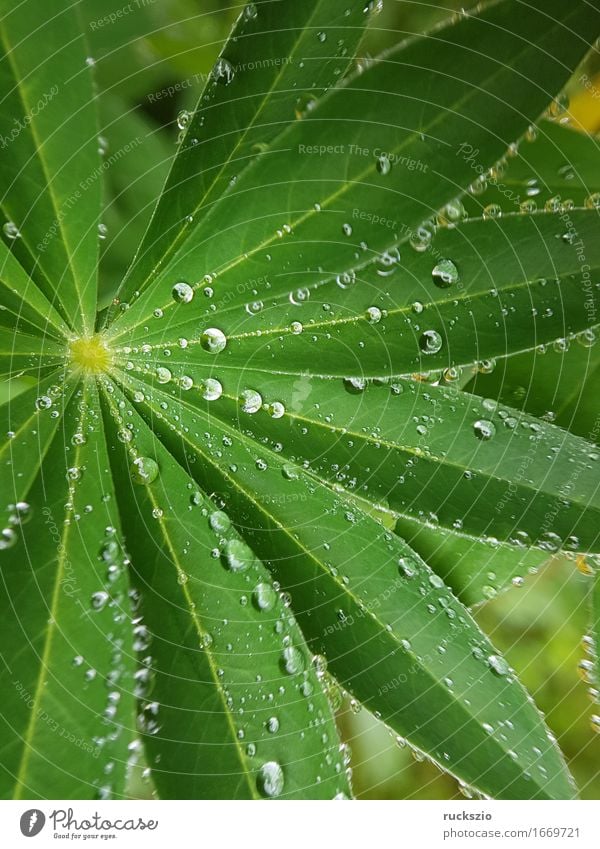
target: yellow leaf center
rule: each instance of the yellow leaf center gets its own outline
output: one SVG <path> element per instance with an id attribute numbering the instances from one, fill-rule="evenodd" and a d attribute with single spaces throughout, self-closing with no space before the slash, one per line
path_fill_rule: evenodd
<path id="1" fill-rule="evenodd" d="M 99 333 L 87 338 L 83 337 L 75 339 L 70 343 L 70 357 L 73 364 L 80 369 L 89 373 L 97 373 L 104 372 L 109 368 L 112 359 L 110 351 L 103 338 Z"/>

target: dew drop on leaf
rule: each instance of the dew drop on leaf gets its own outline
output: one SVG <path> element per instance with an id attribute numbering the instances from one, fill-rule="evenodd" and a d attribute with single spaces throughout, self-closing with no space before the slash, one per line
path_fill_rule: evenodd
<path id="1" fill-rule="evenodd" d="M 172 376 L 171 372 L 168 368 L 164 367 L 158 367 L 156 372 L 157 378 L 158 383 L 162 384 L 166 384 L 171 380 Z"/>
<path id="2" fill-rule="evenodd" d="M 223 390 L 221 383 L 215 378 L 207 378 L 199 383 L 199 389 L 202 396 L 205 400 L 210 401 L 218 400 L 221 397 Z"/>
<path id="3" fill-rule="evenodd" d="M 261 766 L 257 780 L 257 785 L 260 793 L 265 797 L 271 798 L 279 796 L 283 792 L 284 784 L 284 775 L 281 766 L 275 761 L 268 761 Z"/>
<path id="4" fill-rule="evenodd" d="M 211 353 L 219 353 L 227 346 L 227 340 L 225 335 L 219 328 L 208 328 L 202 333 L 201 342 L 202 347 L 207 351 Z"/>
<path id="5" fill-rule="evenodd" d="M 433 354 L 437 353 L 441 350 L 443 343 L 441 335 L 436 330 L 426 330 L 421 336 L 419 342 L 420 347 L 423 353 L 428 354 Z"/>
<path id="6" fill-rule="evenodd" d="M 500 656 L 495 654 L 490 654 L 487 661 L 490 668 L 495 674 L 502 677 L 507 675 L 509 671 L 509 666 L 506 660 Z"/>
<path id="7" fill-rule="evenodd" d="M 152 483 L 157 479 L 159 472 L 159 467 L 157 462 L 153 459 L 149 457 L 138 457 L 133 461 L 131 468 L 132 477 L 135 483 L 142 485 L 148 485 Z"/>
<path id="8" fill-rule="evenodd" d="M 227 568 L 234 572 L 238 572 L 246 570 L 254 560 L 254 556 L 252 550 L 242 541 L 237 539 L 227 540 L 224 551 L 224 561 Z"/>
<path id="9" fill-rule="evenodd" d="M 284 671 L 290 674 L 297 674 L 303 671 L 305 667 L 304 658 L 300 650 L 291 645 L 284 648 L 282 654 L 282 664 Z"/>
<path id="10" fill-rule="evenodd" d="M 368 322 L 374 324 L 378 323 L 382 317 L 382 312 L 379 308 L 375 306 L 367 307 L 366 313 L 366 317 Z"/>
<path id="11" fill-rule="evenodd" d="M 275 606 L 277 599 L 277 595 L 273 587 L 269 584 L 265 582 L 261 582 L 255 587 L 252 598 L 254 604 L 257 609 L 261 611 L 269 611 Z"/>
<path id="12" fill-rule="evenodd" d="M 21 235 L 19 230 L 17 226 L 11 221 L 6 221 L 3 226 L 3 230 L 4 234 L 8 239 L 13 240 L 17 239 Z"/>
<path id="13" fill-rule="evenodd" d="M 490 420 L 480 419 L 473 424 L 473 430 L 477 438 L 485 441 L 490 439 L 495 435 L 496 431 L 495 425 Z"/>
<path id="14" fill-rule="evenodd" d="M 214 511 L 209 518 L 209 524 L 212 530 L 217 533 L 225 533 L 231 526 L 231 521 L 228 515 L 222 511 Z"/>
<path id="15" fill-rule="evenodd" d="M 172 293 L 173 300 L 178 303 L 187 303 L 191 302 L 194 296 L 194 290 L 187 282 L 179 281 L 173 286 Z"/>
<path id="16" fill-rule="evenodd" d="M 256 413 L 262 406 L 263 400 L 261 395 L 256 390 L 248 389 L 241 392 L 239 400 L 241 408 L 245 413 L 252 414 Z"/>
<path id="17" fill-rule="evenodd" d="M 457 267 L 453 261 L 449 259 L 442 259 L 433 267 L 432 274 L 433 282 L 440 288 L 448 288 L 459 281 L 459 273 Z"/>

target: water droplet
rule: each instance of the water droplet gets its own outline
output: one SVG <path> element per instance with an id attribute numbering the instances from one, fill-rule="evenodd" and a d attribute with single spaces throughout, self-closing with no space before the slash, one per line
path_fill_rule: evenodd
<path id="1" fill-rule="evenodd" d="M 207 378 L 199 383 L 199 390 L 203 398 L 208 401 L 218 400 L 221 396 L 223 392 L 223 388 L 221 384 L 217 379 L 211 378 Z"/>
<path id="2" fill-rule="evenodd" d="M 164 367 L 158 367 L 156 372 L 157 378 L 158 383 L 162 384 L 166 384 L 171 380 L 172 376 L 171 372 L 168 368 Z"/>
<path id="3" fill-rule="evenodd" d="M 187 282 L 181 281 L 173 285 L 172 294 L 173 300 L 178 303 L 190 303 L 194 296 L 194 290 Z"/>
<path id="4" fill-rule="evenodd" d="M 135 483 L 142 485 L 148 485 L 154 482 L 157 478 L 159 474 L 159 467 L 157 462 L 153 459 L 149 457 L 138 457 L 133 461 L 131 468 L 132 477 Z"/>
<path id="5" fill-rule="evenodd" d="M 297 674 L 305 670 L 304 656 L 301 651 L 294 646 L 289 645 L 284 648 L 282 654 L 282 664 L 284 671 L 290 674 Z"/>
<path id="6" fill-rule="evenodd" d="M 490 668 L 497 676 L 506 676 L 510 670 L 509 666 L 506 660 L 500 656 L 495 654 L 490 654 L 487 661 Z"/>
<path id="7" fill-rule="evenodd" d="M 254 561 L 254 555 L 252 551 L 243 541 L 237 539 L 227 540 L 224 551 L 224 558 L 226 567 L 234 572 L 238 572 L 246 570 Z"/>
<path id="8" fill-rule="evenodd" d="M 441 350 L 443 343 L 441 335 L 436 330 L 428 330 L 423 333 L 420 338 L 419 343 L 422 352 L 426 354 L 433 354 L 437 353 Z"/>
<path id="9" fill-rule="evenodd" d="M 262 396 L 256 390 L 246 389 L 240 395 L 239 401 L 242 409 L 245 413 L 253 414 L 257 412 L 261 409 L 263 401 Z"/>
<path id="10" fill-rule="evenodd" d="M 8 239 L 13 240 L 21 236 L 19 229 L 12 221 L 7 221 L 3 226 L 3 230 L 4 234 Z"/>
<path id="11" fill-rule="evenodd" d="M 234 66 L 224 57 L 219 58 L 214 67 L 212 72 L 213 78 L 218 84 L 228 85 L 233 81 L 235 74 Z"/>
<path id="12" fill-rule="evenodd" d="M 268 761 L 261 766 L 257 780 L 257 786 L 261 794 L 266 797 L 277 797 L 283 792 L 284 784 L 284 775 L 281 766 L 275 761 Z"/>
<path id="13" fill-rule="evenodd" d="M 281 418 L 285 413 L 285 408 L 284 404 L 278 401 L 274 401 L 266 405 L 266 409 L 269 414 L 272 418 L 277 419 Z"/>
<path id="14" fill-rule="evenodd" d="M 432 271 L 433 282 L 440 288 L 446 288 L 458 282 L 459 280 L 459 272 L 454 262 L 449 259 L 441 259 L 435 266 Z"/>
<path id="15" fill-rule="evenodd" d="M 223 534 L 231 527 L 231 521 L 228 515 L 222 511 L 214 511 L 209 518 L 209 524 L 213 532 Z"/>
<path id="16" fill-rule="evenodd" d="M 255 587 L 252 598 L 256 608 L 261 611 L 270 611 L 275 606 L 277 599 L 277 595 L 275 589 L 269 584 L 265 582 L 261 582 Z"/>
<path id="17" fill-rule="evenodd" d="M 278 718 L 273 716 L 266 721 L 265 725 L 268 732 L 273 734 L 278 732 L 280 725 Z"/>
<path id="18" fill-rule="evenodd" d="M 211 353 L 219 353 L 227 346 L 227 340 L 225 335 L 219 328 L 208 328 L 202 333 L 201 340 L 201 344 L 203 348 Z"/>
<path id="19" fill-rule="evenodd" d="M 390 173 L 392 168 L 391 161 L 389 157 L 386 153 L 381 153 L 377 160 L 377 165 L 376 163 L 377 170 L 382 176 L 386 176 Z"/>
<path id="20" fill-rule="evenodd" d="M 104 591 L 98 591 L 93 594 L 91 598 L 91 602 L 92 608 L 96 611 L 101 611 L 106 605 L 109 599 L 109 594 Z"/>
<path id="21" fill-rule="evenodd" d="M 473 428 L 475 435 L 480 439 L 485 441 L 490 439 L 495 435 L 496 431 L 495 425 L 490 420 L 481 419 L 474 422 Z"/>
<path id="22" fill-rule="evenodd" d="M 53 401 L 49 396 L 43 395 L 36 399 L 35 405 L 38 410 L 42 410 L 49 409 L 52 405 Z"/>

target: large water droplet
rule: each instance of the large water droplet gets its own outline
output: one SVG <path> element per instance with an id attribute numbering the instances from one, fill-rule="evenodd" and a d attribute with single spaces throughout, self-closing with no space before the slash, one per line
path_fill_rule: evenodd
<path id="1" fill-rule="evenodd" d="M 434 267 L 432 271 L 433 282 L 440 288 L 446 288 L 458 282 L 459 278 L 459 272 L 454 262 L 449 259 L 441 259 Z"/>
<path id="2" fill-rule="evenodd" d="M 246 570 L 254 560 L 254 555 L 252 551 L 243 541 L 237 539 L 227 540 L 224 551 L 224 558 L 226 567 L 234 572 L 238 572 Z"/>
<path id="3" fill-rule="evenodd" d="M 208 328 L 202 333 L 201 340 L 201 344 L 203 348 L 211 353 L 219 353 L 227 346 L 227 340 L 225 335 L 219 328 Z"/>
<path id="4" fill-rule="evenodd" d="M 473 426 L 474 433 L 480 440 L 489 440 L 495 435 L 496 431 L 495 425 L 491 421 L 482 419 L 476 421 Z"/>
<path id="5" fill-rule="evenodd" d="M 179 281 L 173 286 L 172 293 L 173 299 L 178 303 L 190 303 L 194 296 L 194 290 L 189 284 L 183 281 Z"/>
<path id="6" fill-rule="evenodd" d="M 131 467 L 132 477 L 135 483 L 142 485 L 148 485 L 155 481 L 159 474 L 159 467 L 157 462 L 153 459 L 149 457 L 137 457 L 134 461 Z"/>
<path id="7" fill-rule="evenodd" d="M 263 764 L 260 769 L 257 780 L 257 787 L 262 795 L 270 798 L 279 796 L 283 792 L 284 784 L 284 775 L 281 766 L 275 761 L 270 761 Z"/>
<path id="8" fill-rule="evenodd" d="M 241 392 L 239 400 L 242 410 L 247 413 L 252 414 L 256 413 L 262 406 L 263 400 L 261 395 L 256 390 L 248 389 Z"/>
<path id="9" fill-rule="evenodd" d="M 427 330 L 420 336 L 419 344 L 422 352 L 426 354 L 433 354 L 437 353 L 441 350 L 443 343 L 441 335 L 436 330 Z"/>

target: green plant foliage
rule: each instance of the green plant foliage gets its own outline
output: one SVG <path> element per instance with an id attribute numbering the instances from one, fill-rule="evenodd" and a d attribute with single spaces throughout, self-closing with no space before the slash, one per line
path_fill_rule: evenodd
<path id="1" fill-rule="evenodd" d="M 355 64 L 372 5 L 348 0 L 266 0 L 243 8 L 194 108 L 178 112 L 176 156 L 142 110 L 128 111 L 126 92 L 139 92 L 139 80 L 111 91 L 119 60 L 139 68 L 131 20 L 122 25 L 112 57 L 100 20 L 116 6 L 85 2 L 80 17 L 57 0 L 23 0 L 18 12 L 1 3 L 0 131 L 11 155 L 0 157 L 4 234 L 0 249 L 2 402 L 0 585 L 2 625 L 0 791 L 7 798 L 122 798 L 141 748 L 161 798 L 346 798 L 352 795 L 349 755 L 333 715 L 344 691 L 472 793 L 494 798 L 563 799 L 578 793 L 556 739 L 508 661 L 493 645 L 469 610 L 562 552 L 592 574 L 600 548 L 597 406 L 589 385 L 597 370 L 598 182 L 596 141 L 553 123 L 567 109 L 561 95 L 600 30 L 600 11 L 586 0 L 494 0 Z M 203 50 L 168 56 L 169 67 L 202 69 Z M 149 34 L 156 9 L 140 17 L 145 46 L 161 43 Z M 102 60 L 97 70 L 85 42 L 91 31 Z M 96 110 L 94 73 L 105 87 Z M 500 176 L 520 199 L 501 193 Z"/>

